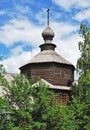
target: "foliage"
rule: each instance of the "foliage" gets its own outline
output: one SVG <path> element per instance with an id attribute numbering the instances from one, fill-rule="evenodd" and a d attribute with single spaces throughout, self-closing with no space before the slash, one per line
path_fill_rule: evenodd
<path id="1" fill-rule="evenodd" d="M 6 115 L 5 116 L 3 116 L 3 118 L 2 117 L 0 118 L 0 130 L 5 130 L 7 128 L 11 127 L 11 125 L 13 126 L 13 124 L 11 122 L 7 121 L 7 118 Z M 9 108 L 9 105 L 7 101 L 1 97 L 0 97 L 0 113 L 2 113 L 2 108 L 3 106 L 6 106 L 6 112 L 8 112 L 9 111 L 10 113 L 11 109 Z M 11 128 L 10 130 L 12 130 Z M 0 115 L 1 116 L 1 115 Z M 12 127 L 13 128 L 13 127 Z"/>
<path id="2" fill-rule="evenodd" d="M 86 25 L 82 24 L 81 23 L 80 30 L 80 35 L 83 39 L 83 41 L 80 41 L 79 44 L 79 49 L 81 53 L 81 57 L 78 59 L 77 64 L 77 68 L 82 71 L 79 71 L 82 73 L 80 74 L 85 74 L 87 69 L 90 69 L 90 30 Z"/>
<path id="3" fill-rule="evenodd" d="M 74 116 L 73 112 L 70 108 L 69 106 L 60 106 L 60 104 L 56 105 L 54 105 L 48 113 L 47 123 L 48 125 L 47 129 L 50 130 L 54 129 L 55 130 L 67 130 L 65 129 L 70 130 L 76 130 L 74 129 L 75 125 L 74 126 L 75 123 Z"/>
<path id="4" fill-rule="evenodd" d="M 79 49 L 81 53 L 81 56 L 77 62 L 77 67 L 80 73 L 80 77 L 78 82 L 78 86 L 73 86 L 73 96 L 72 100 L 71 109 L 73 110 L 75 118 L 76 126 L 77 126 L 77 130 L 89 130 L 90 128 L 90 108 L 89 110 L 90 106 L 90 31 L 87 27 L 86 25 L 81 24 L 80 29 L 80 34 L 83 38 L 83 41 L 79 42 Z"/>
<path id="5" fill-rule="evenodd" d="M 15 78 L 9 84 L 7 80 L 4 80 L 3 84 L 5 87 L 5 89 L 4 89 L 6 92 L 5 98 L 9 103 L 9 104 L 13 111 L 13 119 L 15 126 L 18 126 L 22 128 L 23 129 L 31 129 L 29 130 L 35 129 L 39 130 L 38 129 L 42 128 L 42 130 L 46 127 L 46 124 L 44 120 L 43 119 L 43 115 L 45 115 L 47 113 L 51 106 L 49 105 L 52 100 L 52 92 L 47 89 L 49 88 L 45 86 L 45 84 L 40 81 L 39 80 L 39 84 L 35 87 L 35 85 L 33 88 L 31 81 L 27 79 L 24 75 L 18 75 L 12 78 Z"/>
<path id="6" fill-rule="evenodd" d="M 85 130 L 89 130 L 84 128 L 89 127 L 90 129 L 90 123 L 89 125 L 90 120 L 90 116 L 89 118 L 90 114 L 90 108 L 89 110 L 90 106 L 90 86 L 88 89 L 88 85 L 87 87 L 86 85 L 87 89 L 83 89 L 86 87 L 81 86 L 81 84 L 77 87 L 80 87 L 79 94 L 76 98 L 74 95 L 72 102 L 71 107 L 72 105 L 72 108 L 75 113 L 74 116 L 75 114 L 75 120 L 77 124 L 78 128 L 78 130 L 82 130 L 80 129 Z"/>
<path id="7" fill-rule="evenodd" d="M 43 82 L 39 80 L 39 82 L 37 86 L 36 85 L 36 89 L 34 86 L 34 91 L 33 95 L 34 101 L 34 105 L 32 113 L 32 117 L 33 119 L 34 125 L 33 129 L 38 129 L 36 130 L 42 129 L 43 130 L 47 128 L 47 125 L 46 120 L 48 111 L 51 109 L 52 105 L 52 100 L 53 94 Z"/>
<path id="8" fill-rule="evenodd" d="M 4 116 L 2 120 L 1 116 L 0 114 L 0 130 L 6 130 L 4 129 L 13 130 L 22 130 L 17 127 L 14 127 L 13 123 L 12 122 L 8 122 L 6 119 L 6 115 L 4 119 Z M 12 111 L 9 106 L 9 104 L 6 100 L 5 98 L 1 97 L 0 98 L 0 113 L 2 113 L 2 107 L 5 106 L 6 106 L 6 111 L 12 112 Z M 0 86 L 1 88 L 3 84 L 4 85 L 6 83 L 6 79 L 4 78 L 5 70 L 5 69 L 1 63 L 0 66 Z M 0 61 L 2 59 L 1 55 L 0 57 Z M 0 94 L 0 96 L 1 96 L 1 95 Z M 11 119 L 12 121 L 12 118 Z"/>
<path id="9" fill-rule="evenodd" d="M 77 129 L 79 130 L 83 129 L 81 130 L 89 130 L 90 128 L 90 108 L 89 110 L 90 106 L 90 70 L 86 70 L 86 74 L 80 77 L 79 81 L 78 90 L 77 96 L 74 96 L 72 102 L 71 106 L 75 116 L 75 121 L 77 125 Z"/>
<path id="10" fill-rule="evenodd" d="M 28 123 L 29 125 L 32 121 L 32 119 L 30 115 L 33 103 L 32 102 L 32 94 L 31 96 L 32 91 L 32 87 L 30 81 L 23 75 L 16 75 L 18 76 L 13 76 L 13 79 L 10 84 L 5 78 L 3 81 L 4 91 L 6 91 L 5 98 L 9 104 L 13 111 L 12 115 L 13 117 L 13 121 L 15 125 L 16 126 L 24 129 L 27 125 L 28 128 Z"/>
<path id="11" fill-rule="evenodd" d="M 2 81 L 4 77 L 3 73 L 4 74 L 5 73 L 5 69 L 1 63 L 0 66 L 0 85 Z M 0 55 L 0 60 L 2 60 L 2 57 Z"/>
<path id="12" fill-rule="evenodd" d="M 41 80 L 39 80 L 37 85 L 36 86 L 32 86 L 32 83 L 23 75 L 19 75 L 15 77 L 14 78 L 10 85 L 7 81 L 4 81 L 6 88 L 7 93 L 5 96 L 5 97 L 9 103 L 9 104 L 12 109 L 12 114 L 13 128 L 14 126 L 17 128 L 24 130 L 35 130 L 33 129 L 40 130 L 46 130 L 46 129 L 50 130 L 54 129 L 55 130 L 75 130 L 74 127 L 75 121 L 73 110 L 69 108 L 71 107 L 64 106 L 60 106 L 60 104 L 54 104 L 53 99 L 55 95 Z"/>

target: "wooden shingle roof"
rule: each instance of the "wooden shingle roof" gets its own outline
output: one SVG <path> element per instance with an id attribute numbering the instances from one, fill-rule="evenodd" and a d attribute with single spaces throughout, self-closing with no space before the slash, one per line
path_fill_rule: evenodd
<path id="1" fill-rule="evenodd" d="M 32 58 L 28 63 L 28 64 L 31 63 L 38 63 L 49 62 L 53 62 L 65 64 L 71 65 L 71 63 L 66 60 L 60 55 L 54 51 L 52 50 L 46 50 L 42 51 Z"/>

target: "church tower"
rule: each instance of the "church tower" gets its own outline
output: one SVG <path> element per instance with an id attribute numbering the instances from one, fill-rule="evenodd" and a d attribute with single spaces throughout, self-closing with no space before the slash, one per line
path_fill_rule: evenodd
<path id="1" fill-rule="evenodd" d="M 70 99 L 71 87 L 72 83 L 74 80 L 74 73 L 75 67 L 69 62 L 60 55 L 55 51 L 56 45 L 52 43 L 53 39 L 55 35 L 49 24 L 49 11 L 48 9 L 48 14 L 47 25 L 45 29 L 42 33 L 42 36 L 44 40 L 44 43 L 39 46 L 40 48 L 40 52 L 35 56 L 31 59 L 30 60 L 28 63 L 21 67 L 20 68 L 22 74 L 26 74 L 29 78 L 33 78 L 35 84 L 38 80 L 38 76 L 39 77 L 48 85 L 49 85 L 50 89 L 57 93 L 57 97 L 56 97 L 59 103 L 60 102 L 62 104 L 68 104 Z"/>

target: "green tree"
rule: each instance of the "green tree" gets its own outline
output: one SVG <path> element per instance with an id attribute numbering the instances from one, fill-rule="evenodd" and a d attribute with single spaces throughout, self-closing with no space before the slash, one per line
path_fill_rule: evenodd
<path id="1" fill-rule="evenodd" d="M 16 75 L 18 76 L 13 76 L 13 79 L 10 84 L 5 78 L 3 81 L 4 91 L 6 91 L 5 98 L 9 104 L 12 110 L 13 110 L 13 115 L 12 113 L 13 119 L 13 123 L 14 121 L 15 126 L 18 126 L 23 129 L 28 128 L 31 123 L 32 123 L 32 119 L 31 114 L 33 102 L 32 99 L 32 94 L 31 96 L 33 88 L 31 84 L 30 80 L 29 80 L 23 75 Z"/>
<path id="2" fill-rule="evenodd" d="M 1 63 L 0 66 L 0 83 L 1 83 L 4 77 L 3 73 L 4 74 L 5 73 L 5 69 Z M 0 60 L 2 60 L 2 56 L 0 56 Z"/>
<path id="3" fill-rule="evenodd" d="M 87 29 L 87 26 L 83 24 L 81 24 L 80 29 L 80 34 L 83 39 L 83 41 L 79 42 L 79 49 L 81 53 L 81 56 L 77 62 L 77 69 L 79 70 L 80 76 L 79 80 L 78 81 L 78 86 L 75 86 L 74 89 L 73 94 L 74 92 L 73 101 L 72 99 L 71 109 L 73 110 L 76 124 L 76 129 L 79 130 L 89 130 L 90 128 L 90 108 L 89 110 L 90 106 L 90 31 L 88 27 Z"/>
<path id="4" fill-rule="evenodd" d="M 37 81 L 39 82 L 37 86 L 33 86 L 30 80 L 29 80 L 23 75 L 18 75 L 12 78 L 15 78 L 10 82 L 12 83 L 8 83 L 8 81 L 4 79 L 3 84 L 5 86 L 4 90 L 6 91 L 5 99 L 9 102 L 9 104 L 13 111 L 13 121 L 15 125 L 25 130 L 26 129 L 32 130 L 35 129 L 40 130 L 40 129 L 44 130 L 47 126 L 46 121 L 44 118 L 46 115 L 47 117 L 47 112 L 50 111 L 50 110 L 52 106 L 52 93 L 48 88 L 42 81 Z"/>
<path id="5" fill-rule="evenodd" d="M 88 27 L 87 29 L 87 26 L 83 24 L 81 24 L 80 29 L 80 35 L 83 39 L 83 41 L 80 41 L 79 44 L 79 49 L 81 53 L 81 57 L 78 59 L 77 64 L 77 68 L 79 72 L 80 76 L 80 77 L 78 81 L 78 86 L 72 86 L 73 89 L 71 90 L 73 91 L 72 102 L 70 106 L 71 110 L 73 111 L 75 122 L 75 130 L 89 130 L 90 128 L 90 109 L 89 111 L 90 103 L 90 31 Z"/>
<path id="6" fill-rule="evenodd" d="M 86 25 L 82 24 L 81 23 L 80 30 L 80 35 L 83 39 L 83 41 L 80 41 L 79 44 L 79 49 L 81 53 L 81 57 L 78 59 L 77 63 L 77 67 L 81 73 L 79 74 L 86 74 L 86 70 L 89 69 L 90 69 L 90 30 Z"/>
<path id="7" fill-rule="evenodd" d="M 79 86 L 79 92 L 78 96 L 73 97 L 73 100 L 71 101 L 73 101 L 71 105 L 72 109 L 74 113 L 76 125 L 78 130 L 89 130 L 90 128 L 90 108 L 89 110 L 90 106 L 90 70 L 88 70 L 87 69 L 86 74 L 85 76 L 81 76 L 81 79 L 80 77 L 78 88 Z"/>
<path id="8" fill-rule="evenodd" d="M 1 119 L 1 114 L 0 116 L 0 130 L 5 130 L 6 128 L 4 127 L 7 127 L 8 130 L 22 130 L 18 127 L 15 127 L 13 123 L 11 122 L 7 122 L 6 116 L 5 115 L 5 119 Z M 4 87 L 2 86 L 5 85 L 6 81 L 4 77 L 5 73 L 5 69 L 3 65 L 1 63 L 0 66 L 0 87 Z M 9 104 L 4 97 L 0 97 L 0 113 L 2 113 L 2 107 L 5 106 L 6 106 L 6 111 L 8 111 L 12 112 L 11 108 L 10 108 Z M 2 60 L 2 58 L 0 55 L 0 60 Z M 5 124 L 6 125 L 3 124 L 4 122 Z M 0 96 L 1 96 L 1 95 L 0 94 Z M 11 119 L 12 121 L 12 118 Z"/>
<path id="9" fill-rule="evenodd" d="M 34 86 L 34 91 L 33 95 L 34 101 L 34 105 L 32 113 L 33 121 L 33 129 L 42 130 L 43 130 L 47 129 L 47 125 L 48 111 L 50 111 L 50 110 L 52 106 L 53 95 L 52 91 L 49 90 L 48 86 L 46 86 L 40 79 L 38 82 L 38 86 L 37 84 L 36 89 Z"/>
<path id="10" fill-rule="evenodd" d="M 18 75 L 11 81 L 13 82 L 9 83 L 6 80 L 2 83 L 4 83 L 6 89 L 5 89 L 7 93 L 6 92 L 5 98 L 9 103 L 9 104 L 12 109 L 12 113 L 14 126 L 19 129 L 26 130 L 35 130 L 33 129 L 40 130 L 46 130 L 46 129 L 50 130 L 54 129 L 55 130 L 66 130 L 67 127 L 67 130 L 75 130 L 72 124 L 76 123 L 74 121 L 74 116 L 73 111 L 68 108 L 70 107 L 64 106 L 60 106 L 60 104 L 55 104 L 53 101 L 53 97 L 56 95 L 50 90 L 49 90 L 48 86 L 46 86 L 40 79 L 37 84 L 38 85 L 33 86 L 30 80 L 29 80 L 23 75 Z M 13 128 L 14 130 L 15 128 L 15 127 Z"/>
<path id="11" fill-rule="evenodd" d="M 86 89 L 88 88 L 87 85 L 86 86 L 84 82 L 82 82 L 82 81 L 84 77 L 86 81 L 86 78 L 87 70 L 90 70 L 90 30 L 86 25 L 82 24 L 80 26 L 80 36 L 82 37 L 83 41 L 80 41 L 79 44 L 79 49 L 81 53 L 81 57 L 78 59 L 77 64 L 77 69 L 80 75 L 79 83 L 79 87 L 73 86 L 73 91 L 74 89 L 73 93 L 74 95 L 79 96 L 79 94 L 84 93 L 86 93 Z"/>

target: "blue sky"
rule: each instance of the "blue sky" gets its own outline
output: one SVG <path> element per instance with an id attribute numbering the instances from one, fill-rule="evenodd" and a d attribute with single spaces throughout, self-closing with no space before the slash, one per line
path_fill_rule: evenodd
<path id="1" fill-rule="evenodd" d="M 90 27 L 90 0 L 65 0 L 67 1 L 61 0 L 11 0 L 0 0 L 0 53 L 3 57 L 3 59 L 0 63 L 2 63 L 8 73 L 20 73 L 20 72 L 18 68 L 28 62 L 28 60 L 32 58 L 35 55 L 40 52 L 39 48 L 38 46 L 44 43 L 41 33 L 45 29 L 47 22 L 47 8 L 50 8 L 50 25 L 53 30 L 55 33 L 55 37 L 53 41 L 57 46 L 57 47 L 56 51 L 66 59 L 76 66 L 77 59 L 80 57 L 80 53 L 78 49 L 78 42 L 82 40 L 80 36 L 79 35 L 80 24 L 83 23 Z"/>

